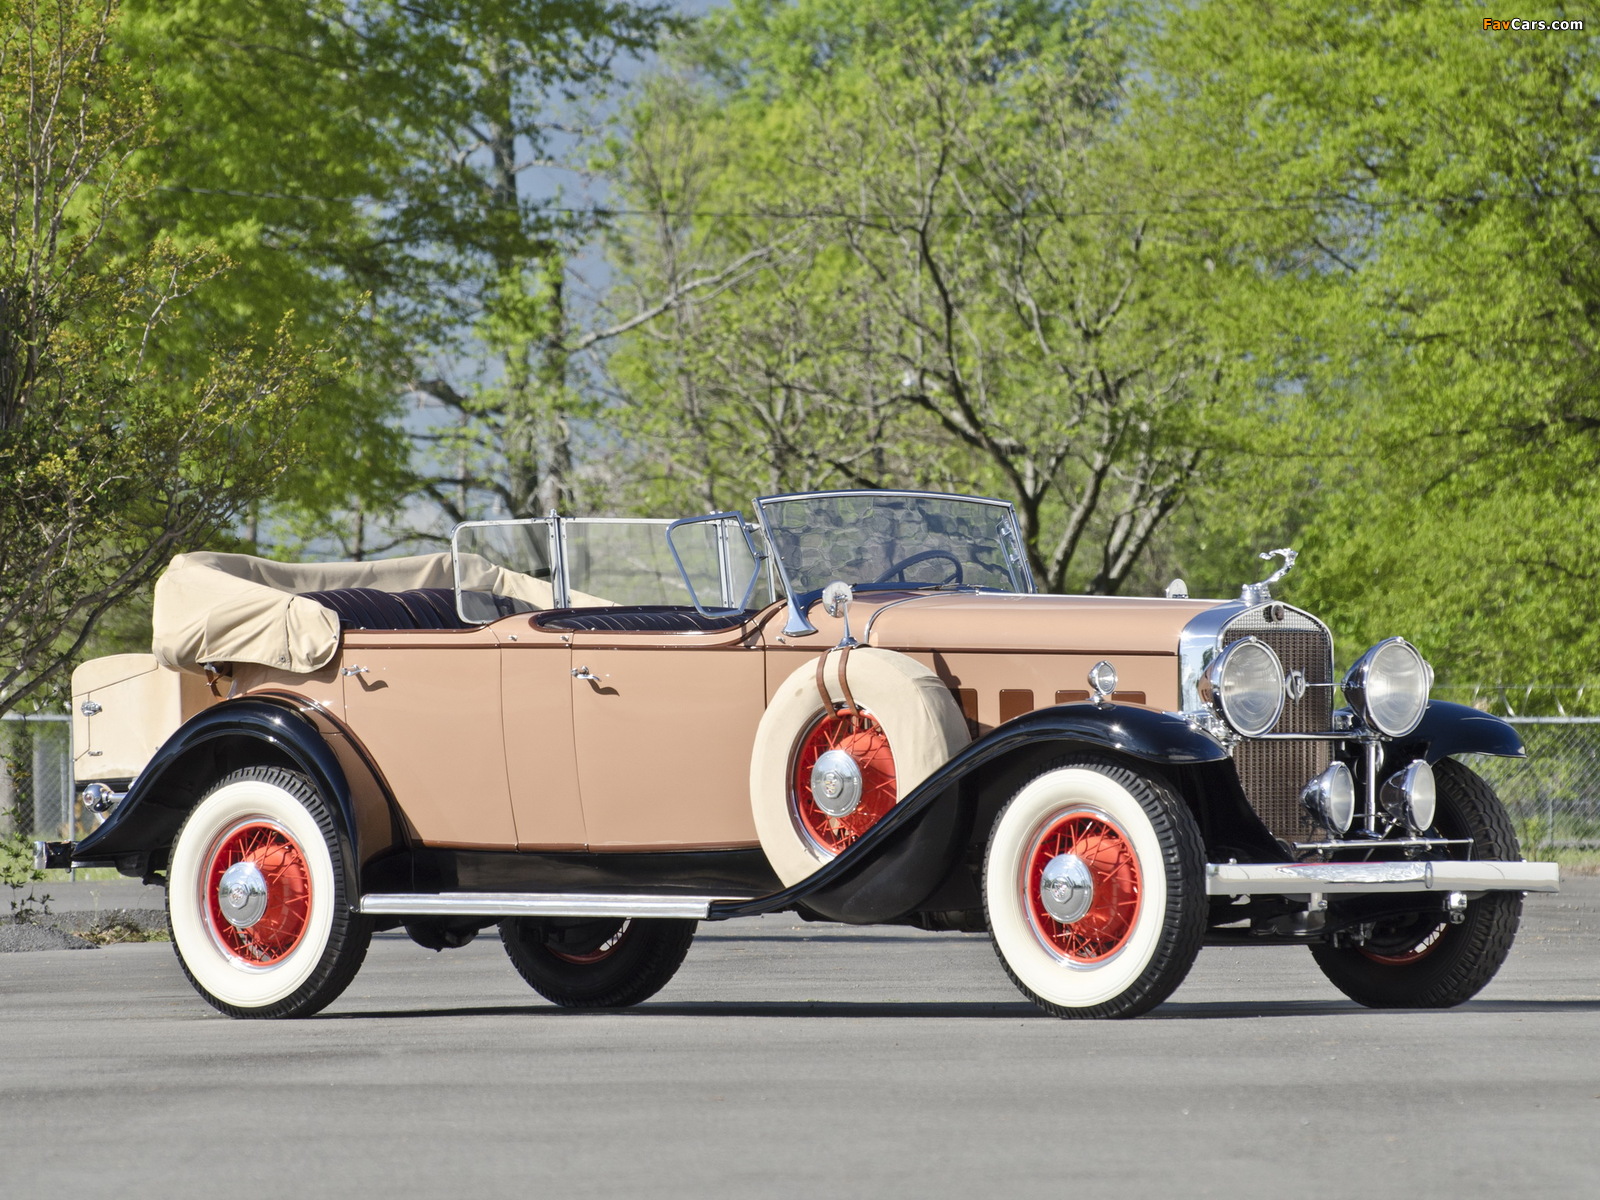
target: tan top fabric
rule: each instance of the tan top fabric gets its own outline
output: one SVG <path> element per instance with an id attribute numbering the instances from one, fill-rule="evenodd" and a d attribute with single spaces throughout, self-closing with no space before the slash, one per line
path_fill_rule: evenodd
<path id="1" fill-rule="evenodd" d="M 205 663 L 247 662 L 303 673 L 315 671 L 332 659 L 339 645 L 340 625 L 335 612 L 297 593 L 362 586 L 388 592 L 456 586 L 449 552 L 363 562 L 288 564 L 241 554 L 198 552 L 176 556 L 155 586 L 152 651 L 162 666 L 199 673 Z M 539 609 L 552 608 L 553 592 L 550 583 L 504 569 L 477 555 L 462 555 L 462 589 L 492 592 L 524 601 Z M 609 606 L 609 601 L 574 592 L 575 606 Z"/>

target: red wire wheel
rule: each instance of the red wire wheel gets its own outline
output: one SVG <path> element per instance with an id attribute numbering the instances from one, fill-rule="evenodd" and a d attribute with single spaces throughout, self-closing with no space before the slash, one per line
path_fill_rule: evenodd
<path id="1" fill-rule="evenodd" d="M 631 919 L 624 919 L 618 929 L 592 951 L 577 953 L 564 952 L 547 943 L 545 949 L 554 957 L 562 961 L 576 965 L 591 965 L 605 960 L 613 955 L 623 943 L 630 930 Z"/>
<path id="2" fill-rule="evenodd" d="M 1127 942 L 1135 926 L 1141 902 L 1141 872 L 1132 844 L 1124 832 L 1101 813 L 1078 809 L 1055 816 L 1047 824 L 1024 863 L 1021 881 L 1025 905 L 1036 934 L 1047 949 L 1075 965 L 1094 965 L 1113 957 Z M 1093 885 L 1092 900 L 1084 916 L 1069 924 L 1056 919 L 1045 909 L 1040 884 L 1048 864 L 1059 855 L 1076 855 L 1087 868 Z"/>
<path id="3" fill-rule="evenodd" d="M 1415 939 L 1411 946 L 1396 953 L 1381 953 L 1363 946 L 1359 948 L 1361 955 L 1370 961 L 1384 966 L 1407 966 L 1426 958 L 1436 950 L 1446 934 L 1448 927 L 1442 923 L 1430 929 L 1425 935 Z"/>
<path id="4" fill-rule="evenodd" d="M 252 821 L 233 828 L 216 844 L 203 877 L 203 905 L 213 935 L 225 952 L 251 966 L 266 967 L 284 960 L 299 945 L 309 925 L 311 901 L 311 873 L 301 848 L 283 827 L 274 822 Z M 266 883 L 266 905 L 259 918 L 247 927 L 238 927 L 224 916 L 219 897 L 219 886 L 226 871 L 241 863 L 252 863 Z"/>
<path id="5" fill-rule="evenodd" d="M 871 713 L 843 711 L 823 716 L 806 734 L 795 758 L 791 781 L 791 794 L 797 818 L 806 835 L 823 851 L 833 856 L 844 850 L 893 808 L 898 795 L 894 762 L 886 734 Z M 829 750 L 842 750 L 851 756 L 862 776 L 862 795 L 854 810 L 843 816 L 831 816 L 815 803 L 811 788 L 811 773 L 819 758 Z"/>

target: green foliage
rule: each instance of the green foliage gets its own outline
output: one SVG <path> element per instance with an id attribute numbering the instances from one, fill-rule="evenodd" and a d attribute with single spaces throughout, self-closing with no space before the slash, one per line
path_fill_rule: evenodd
<path id="1" fill-rule="evenodd" d="M 1125 50 L 1112 10 L 1059 3 L 747 2 L 711 17 L 674 70 L 654 78 L 628 116 L 628 139 L 613 152 L 629 208 L 646 212 L 616 242 L 615 260 L 640 309 L 665 296 L 671 314 L 631 335 L 611 360 L 630 405 L 622 420 L 654 454 L 643 470 L 647 505 L 729 507 L 756 492 L 818 486 L 919 486 L 998 494 L 1015 502 L 1037 578 L 1050 590 L 1118 591 L 1186 492 L 1206 481 L 1233 433 L 1229 402 L 1240 382 L 1197 320 L 1228 280 L 1182 223 L 1151 216 L 1141 202 L 1148 167 L 1120 136 Z"/>
<path id="2" fill-rule="evenodd" d="M 1592 680 L 1600 653 L 1600 632 L 1591 615 L 1600 551 L 1591 532 L 1600 513 L 1596 352 L 1600 347 L 1599 54 L 1592 33 L 1483 31 L 1480 8 L 1464 4 L 1332 5 L 1294 0 L 1241 13 L 1229 3 L 1178 4 L 1165 11 L 1137 105 L 1142 136 L 1173 168 L 1160 202 L 1213 211 L 1218 248 L 1245 268 L 1225 328 L 1236 353 L 1259 365 L 1263 388 L 1292 401 L 1273 441 L 1261 443 L 1264 486 L 1252 490 L 1261 506 L 1289 513 L 1305 555 L 1291 594 L 1329 617 L 1355 650 L 1378 637 L 1403 631 L 1455 680 L 1545 682 Z"/>
<path id="3" fill-rule="evenodd" d="M 304 453 L 293 433 L 298 416 L 337 366 L 323 346 L 300 347 L 283 328 L 264 343 L 218 342 L 188 376 L 175 378 L 156 343 L 186 298 L 225 271 L 226 263 L 205 246 L 181 247 L 165 237 L 129 245 L 111 233 L 122 212 L 148 194 L 150 181 L 133 170 L 132 159 L 147 142 L 153 94 L 144 76 L 107 56 L 114 6 L 85 0 L 8 0 L 0 5 L 0 220 L 8 234 L 0 254 L 0 713 L 42 693 L 75 654 L 101 615 L 145 586 L 173 553 L 208 539 L 276 486 L 286 465 Z"/>
<path id="4" fill-rule="evenodd" d="M 48 914 L 50 896 L 37 896 L 31 885 L 44 880 L 45 874 L 33 866 L 33 848 L 26 836 L 18 831 L 24 825 L 20 808 L 14 807 L 0 814 L 11 830 L 0 835 L 0 885 L 10 890 L 9 913 L 12 920 L 25 920 Z M 0 772 L 10 771 L 16 764 L 0 757 Z M 24 887 L 29 889 L 26 896 L 18 895 Z"/>
<path id="5" fill-rule="evenodd" d="M 352 364 L 325 388 L 297 431 L 312 449 L 275 488 L 272 511 L 302 537 L 333 534 L 357 555 L 384 548 L 349 536 L 364 515 L 390 512 L 416 490 L 448 500 L 450 485 L 427 461 L 413 463 L 400 402 L 407 391 L 445 402 L 464 425 L 474 454 L 487 441 L 496 467 L 504 456 L 505 397 L 487 395 L 477 382 L 506 375 L 510 391 L 546 342 L 561 303 L 543 285 L 548 262 L 561 259 L 578 223 L 520 182 L 532 169 L 552 162 L 563 121 L 546 107 L 608 80 L 614 56 L 646 47 L 664 21 L 662 6 L 581 0 L 552 4 L 440 0 L 129 0 L 118 43 L 125 60 L 147 64 L 164 98 L 152 145 L 138 161 L 164 178 L 132 217 L 136 231 L 167 230 L 181 246 L 215 242 L 235 265 L 227 277 L 190 300 L 186 321 L 164 331 L 163 347 L 180 364 L 204 362 L 203 339 L 272 327 L 292 309 L 295 331 L 323 338 L 359 303 L 362 319 L 348 327 Z M 454 443 L 441 456 L 447 477 L 461 468 Z M 468 359 L 458 379 L 440 367 L 459 355 Z"/>

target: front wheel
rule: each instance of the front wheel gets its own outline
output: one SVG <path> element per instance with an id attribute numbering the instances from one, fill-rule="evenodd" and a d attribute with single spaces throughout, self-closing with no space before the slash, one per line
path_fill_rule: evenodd
<path id="1" fill-rule="evenodd" d="M 1469 902 L 1460 924 L 1449 923 L 1438 909 L 1372 923 L 1357 942 L 1312 946 L 1311 953 L 1320 970 L 1341 991 L 1355 1002 L 1373 1008 L 1444 1008 L 1458 1006 L 1478 993 L 1495 975 L 1508 954 L 1519 924 L 1523 898 L 1520 892 L 1491 891 Z M 1502 803 L 1483 779 L 1455 760 L 1446 759 L 1434 764 L 1437 793 L 1436 829 L 1443 837 L 1471 840 L 1472 858 L 1505 861 L 1521 860 L 1514 828 Z"/>
<path id="2" fill-rule="evenodd" d="M 203 797 L 178 832 L 169 867 L 167 911 L 173 946 L 185 973 L 202 997 L 223 1013 L 242 1018 L 302 1017 L 318 1012 L 343 992 L 363 961 L 371 938 L 371 921 L 355 911 L 345 888 L 343 854 L 331 813 L 315 785 L 304 774 L 275 767 L 250 767 L 227 776 Z"/>
<path id="3" fill-rule="evenodd" d="M 1064 1018 L 1133 1017 L 1148 1011 L 1166 999 L 1185 978 L 1200 948 L 1206 917 L 1203 846 L 1191 813 L 1166 784 L 1114 760 L 1088 757 L 1061 761 L 1023 786 L 1002 811 L 992 831 L 985 862 L 984 897 L 991 935 L 1002 964 L 1017 986 L 1043 1010 Z"/>
<path id="4" fill-rule="evenodd" d="M 655 994 L 673 977 L 686 956 L 698 925 L 694 919 L 568 919 L 508 918 L 499 923 L 502 940 L 512 964 L 533 989 L 556 1005 L 575 1008 L 607 1008 L 633 1006 Z"/>

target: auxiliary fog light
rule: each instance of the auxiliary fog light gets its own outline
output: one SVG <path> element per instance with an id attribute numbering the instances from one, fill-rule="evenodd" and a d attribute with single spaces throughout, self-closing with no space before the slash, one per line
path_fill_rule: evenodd
<path id="1" fill-rule="evenodd" d="M 1260 736 L 1273 728 L 1281 714 L 1285 699 L 1285 675 L 1279 659 L 1266 643 L 1254 637 L 1247 637 L 1229 645 L 1209 663 L 1199 681 L 1200 696 L 1237 732 L 1248 737 Z"/>
<path id="2" fill-rule="evenodd" d="M 1406 823 L 1412 831 L 1420 834 L 1433 826 L 1436 810 L 1436 784 L 1433 769 L 1426 761 L 1416 760 L 1390 777 L 1381 788 L 1380 799 L 1387 813 L 1396 821 Z"/>
<path id="3" fill-rule="evenodd" d="M 1352 823 L 1356 804 L 1356 792 L 1353 774 L 1343 762 L 1335 762 L 1306 785 L 1301 794 L 1301 802 L 1313 816 L 1335 835 L 1347 833 Z"/>
<path id="4" fill-rule="evenodd" d="M 1390 638 L 1370 647 L 1351 668 L 1341 685 L 1347 699 L 1368 727 L 1388 737 L 1400 737 L 1411 733 L 1421 721 L 1427 706 L 1433 677 L 1432 669 L 1415 648 L 1401 638 Z"/>

